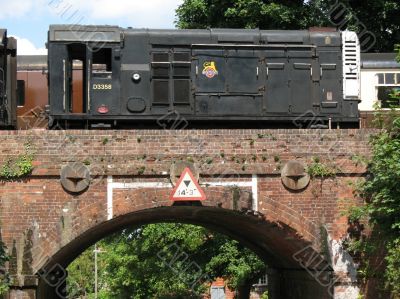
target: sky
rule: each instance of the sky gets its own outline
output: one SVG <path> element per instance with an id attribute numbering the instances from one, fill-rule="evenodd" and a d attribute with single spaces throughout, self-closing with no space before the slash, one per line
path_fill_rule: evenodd
<path id="1" fill-rule="evenodd" d="M 47 39 L 47 33 L 50 24 L 69 24 L 92 25 L 117 25 L 122 27 L 145 28 L 174 28 L 175 10 L 184 0 L 10 0 L 0 0 L 0 28 L 6 28 L 9 36 L 15 36 L 18 40 L 18 55 L 25 55 L 46 54 L 45 43 Z"/>

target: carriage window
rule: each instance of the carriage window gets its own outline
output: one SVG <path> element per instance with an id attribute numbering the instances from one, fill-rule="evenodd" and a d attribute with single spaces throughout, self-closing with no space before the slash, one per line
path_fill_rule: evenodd
<path id="1" fill-rule="evenodd" d="M 23 107 L 25 104 L 25 81 L 23 80 L 17 80 L 17 106 Z"/>
<path id="2" fill-rule="evenodd" d="M 96 49 L 97 48 L 93 49 L 92 57 L 93 61 L 92 66 L 92 74 L 94 77 L 98 77 L 107 78 L 111 79 L 112 71 L 112 49 L 110 48 L 106 48 Z"/>

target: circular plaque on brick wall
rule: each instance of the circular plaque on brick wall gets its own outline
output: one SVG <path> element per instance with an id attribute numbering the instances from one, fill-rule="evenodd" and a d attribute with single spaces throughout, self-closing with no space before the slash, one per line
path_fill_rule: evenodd
<path id="1" fill-rule="evenodd" d="M 61 169 L 61 184 L 66 191 L 73 193 L 78 193 L 82 192 L 89 187 L 90 183 L 90 172 L 87 166 L 79 162 L 70 163 L 65 166 Z"/>
<path id="2" fill-rule="evenodd" d="M 306 188 L 309 183 L 310 179 L 309 174 L 305 170 L 304 164 L 298 161 L 293 160 L 286 163 L 282 170 L 281 175 L 282 182 L 286 188 L 296 191 Z"/>

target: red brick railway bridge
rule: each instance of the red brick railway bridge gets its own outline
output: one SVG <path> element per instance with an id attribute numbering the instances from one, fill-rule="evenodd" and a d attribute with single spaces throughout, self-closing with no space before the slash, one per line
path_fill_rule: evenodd
<path id="1" fill-rule="evenodd" d="M 260 255 L 270 267 L 269 280 L 270 298 L 315 298 L 356 299 L 359 293 L 354 262 L 342 246 L 342 242 L 347 235 L 348 223 L 343 213 L 349 206 L 360 202 L 353 194 L 351 184 L 365 174 L 365 169 L 356 163 L 354 157 L 369 154 L 368 138 L 374 131 L 362 130 L 204 130 L 49 131 L 37 130 L 0 132 L 0 166 L 8 165 L 12 170 L 14 164 L 33 158 L 33 170 L 27 177 L 0 181 L 0 205 L 1 237 L 11 257 L 8 267 L 12 281 L 8 298 L 28 298 L 49 299 L 62 297 L 65 285 L 65 273 L 63 269 L 90 245 L 106 236 L 127 226 L 170 221 L 198 224 L 224 233 L 242 242 Z M 169 195 L 182 166 L 189 165 L 197 176 L 207 199 L 201 202 L 170 202 Z M 309 184 L 306 172 L 295 167 L 282 175 L 282 170 L 289 161 L 297 161 L 306 168 L 319 159 L 319 163 L 336 170 L 336 176 L 322 179 L 311 178 Z M 89 173 L 80 170 L 60 177 L 60 171 L 72 165 L 83 165 Z M 297 182 L 306 188 L 297 190 Z"/>

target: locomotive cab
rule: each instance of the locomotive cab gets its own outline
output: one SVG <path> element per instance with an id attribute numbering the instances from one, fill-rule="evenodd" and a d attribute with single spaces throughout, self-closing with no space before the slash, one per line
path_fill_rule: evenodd
<path id="1" fill-rule="evenodd" d="M 66 127 L 76 124 L 80 127 L 84 124 L 88 124 L 90 119 L 97 119 L 97 122 L 117 116 L 119 111 L 117 100 L 119 96 L 119 65 L 120 31 L 115 27 L 109 26 L 84 28 L 59 25 L 60 26 L 52 26 L 49 32 L 48 57 L 49 79 L 49 100 L 51 121 L 59 122 Z"/>

